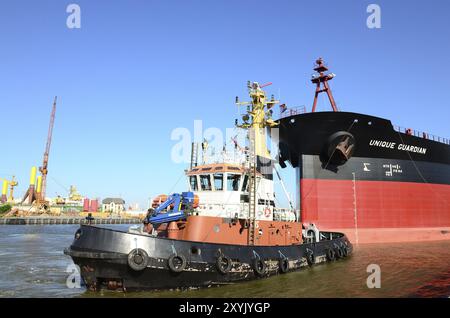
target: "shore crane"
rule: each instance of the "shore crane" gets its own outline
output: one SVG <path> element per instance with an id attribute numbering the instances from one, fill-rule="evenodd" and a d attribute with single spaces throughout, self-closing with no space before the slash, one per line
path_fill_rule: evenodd
<path id="1" fill-rule="evenodd" d="M 39 167 L 39 170 L 41 174 L 42 178 L 42 187 L 41 192 L 38 198 L 38 203 L 45 203 L 46 191 L 47 181 L 48 167 L 48 163 L 51 144 L 55 117 L 56 109 L 57 96 L 55 96 L 51 113 L 49 126 L 46 146 L 43 159 L 43 163 L 41 167 Z"/>
<path id="2" fill-rule="evenodd" d="M 45 210 L 48 205 L 45 199 L 46 195 L 46 191 L 48 168 L 48 163 L 51 143 L 56 110 L 57 97 L 55 96 L 51 113 L 49 126 L 46 146 L 43 159 L 43 163 L 41 167 L 39 167 L 40 176 L 38 176 L 37 183 L 37 189 L 35 189 L 36 179 L 36 167 L 33 167 L 31 171 L 30 181 L 30 185 L 25 194 L 23 198 L 21 204 L 28 198 L 28 204 L 32 205 L 35 201 L 41 208 L 42 206 Z"/>
<path id="3" fill-rule="evenodd" d="M 14 177 L 13 175 L 11 180 L 3 179 L 5 178 L 0 178 L 0 180 L 3 180 L 3 185 L 1 201 L 2 203 L 9 202 L 14 202 L 14 187 L 18 186 L 18 182 L 16 181 L 15 176 Z M 7 189 L 9 185 L 9 194 L 7 197 Z"/>

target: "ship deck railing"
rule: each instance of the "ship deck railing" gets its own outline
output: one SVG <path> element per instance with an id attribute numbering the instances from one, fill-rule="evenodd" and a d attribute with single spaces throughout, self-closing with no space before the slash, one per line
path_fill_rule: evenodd
<path id="1" fill-rule="evenodd" d="M 280 119 L 297 115 L 307 113 L 306 107 L 304 106 L 297 106 L 299 107 L 287 108 L 286 108 L 283 110 L 280 109 L 279 119 L 280 117 Z"/>
<path id="2" fill-rule="evenodd" d="M 286 108 L 284 110 L 280 108 L 279 120 L 280 119 L 285 118 L 297 115 L 302 114 L 308 113 L 308 110 L 305 108 L 307 107 L 303 105 L 301 106 Z M 340 111 L 342 110 L 340 108 L 337 104 L 336 106 L 337 110 Z"/>
<path id="3" fill-rule="evenodd" d="M 394 125 L 394 129 L 395 131 L 409 135 L 412 135 L 417 137 L 426 139 L 450 145 L 450 139 L 431 134 L 417 130 L 412 129 Z M 301 114 L 307 113 L 306 106 L 297 106 L 299 107 L 287 108 L 280 110 L 279 119 L 285 118 Z"/>
<path id="4" fill-rule="evenodd" d="M 431 140 L 449 145 L 450 145 L 450 139 L 438 136 L 424 132 L 416 130 L 410 128 L 406 128 L 399 126 L 393 125 L 395 131 L 409 135 L 410 135 L 421 138 Z"/>

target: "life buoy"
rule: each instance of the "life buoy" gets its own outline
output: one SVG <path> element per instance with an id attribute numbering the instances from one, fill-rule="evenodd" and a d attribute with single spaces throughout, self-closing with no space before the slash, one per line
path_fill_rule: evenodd
<path id="1" fill-rule="evenodd" d="M 228 257 L 224 255 L 221 255 L 217 257 L 216 261 L 216 265 L 217 269 L 221 274 L 225 274 L 229 272 L 231 270 L 232 266 L 232 260 Z"/>
<path id="2" fill-rule="evenodd" d="M 179 254 L 174 254 L 169 257 L 168 262 L 169 269 L 173 272 L 178 273 L 182 272 L 185 268 L 187 264 L 186 258 L 183 255 Z"/>
<path id="3" fill-rule="evenodd" d="M 270 217 L 271 213 L 271 211 L 269 207 L 266 207 L 264 211 L 265 218 L 266 217 Z"/>
<path id="4" fill-rule="evenodd" d="M 326 252 L 326 256 L 329 262 L 330 261 L 335 261 L 336 259 L 336 255 L 335 251 L 331 248 L 328 248 Z"/>
<path id="5" fill-rule="evenodd" d="M 279 267 L 280 274 L 281 273 L 285 273 L 289 271 L 289 261 L 288 259 L 284 257 L 285 258 L 280 258 L 278 263 Z"/>
<path id="6" fill-rule="evenodd" d="M 310 251 L 306 253 L 306 259 L 309 266 L 311 266 L 315 264 L 315 256 L 313 252 L 311 251 Z"/>
<path id="7" fill-rule="evenodd" d="M 128 264 L 132 269 L 136 271 L 140 271 L 146 268 L 148 264 L 148 259 L 149 261 L 148 254 L 142 249 L 138 248 L 133 250 L 128 254 Z"/>
<path id="8" fill-rule="evenodd" d="M 254 259 L 252 265 L 255 275 L 261 277 L 265 275 L 266 271 L 266 264 L 263 260 L 258 258 L 259 259 Z"/>

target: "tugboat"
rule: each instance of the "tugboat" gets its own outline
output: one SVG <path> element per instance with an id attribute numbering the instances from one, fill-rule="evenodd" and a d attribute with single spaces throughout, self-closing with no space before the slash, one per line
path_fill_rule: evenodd
<path id="1" fill-rule="evenodd" d="M 288 210 L 275 206 L 273 171 L 277 172 L 266 142 L 268 128 L 279 126 L 272 118 L 272 109 L 278 102 L 273 97 L 268 100 L 262 84 L 247 82 L 251 101 L 247 103 L 236 101 L 237 105 L 246 105 L 246 111 L 240 124 L 236 121 L 236 126 L 246 132 L 248 146 L 241 148 L 235 140 L 235 147 L 242 149 L 243 159 L 235 162 L 222 161 L 213 163 L 203 162 L 199 165 L 197 161 L 198 144 L 193 144 L 191 166 L 186 172 L 190 189 L 186 192 L 160 196 L 155 199 L 141 226 L 122 231 L 89 225 L 82 225 L 76 232 L 71 246 L 64 251 L 79 267 L 82 278 L 89 289 L 96 290 L 103 288 L 124 290 L 144 290 L 204 287 L 231 283 L 285 273 L 316 264 L 348 257 L 354 249 L 345 234 L 333 232 L 322 232 L 313 224 L 301 224 L 299 214 L 292 205 Z M 208 147 L 204 142 L 202 149 Z"/>

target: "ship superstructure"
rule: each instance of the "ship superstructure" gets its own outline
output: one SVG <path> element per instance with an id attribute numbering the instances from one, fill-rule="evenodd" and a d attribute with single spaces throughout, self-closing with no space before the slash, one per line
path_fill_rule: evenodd
<path id="1" fill-rule="evenodd" d="M 221 159 L 210 162 L 204 161 L 198 166 L 195 152 L 200 148 L 194 144 L 192 149 L 194 153 L 191 168 L 186 172 L 190 189 L 199 199 L 198 207 L 195 211 L 196 215 L 230 218 L 251 218 L 250 213 L 254 214 L 256 220 L 273 221 L 271 220 L 296 222 L 296 211 L 292 208 L 282 208 L 277 206 L 274 187 L 274 164 L 267 143 L 267 128 L 278 126 L 271 118 L 272 107 L 278 102 L 273 97 L 267 101 L 266 94 L 257 82 L 247 84 L 251 102 L 240 102 L 236 99 L 237 105 L 246 107 L 246 111 L 242 118 L 242 123 L 237 125 L 239 129 L 247 131 L 247 144 L 241 146 L 236 139 L 232 139 L 240 155 L 228 155 L 225 151 Z M 204 154 L 208 147 L 206 143 L 202 143 L 203 157 L 212 158 Z M 254 195 L 254 203 L 250 200 Z M 161 203 L 157 199 L 155 203 Z"/>

